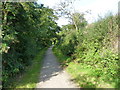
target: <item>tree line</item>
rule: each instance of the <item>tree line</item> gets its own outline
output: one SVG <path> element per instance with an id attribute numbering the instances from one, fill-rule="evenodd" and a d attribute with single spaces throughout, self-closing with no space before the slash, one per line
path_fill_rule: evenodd
<path id="1" fill-rule="evenodd" d="M 19 2 L 3 2 L 2 5 L 2 47 L 0 51 L 0 52 L 2 55 L 2 78 L 3 86 L 9 85 L 10 79 L 11 78 L 24 71 L 26 67 L 32 64 L 32 61 L 37 52 L 46 47 L 50 46 L 55 37 L 57 37 L 56 31 L 57 32 L 58 32 L 60 28 L 58 27 L 56 22 L 55 22 L 58 18 L 54 15 L 53 11 L 54 10 L 47 7 L 43 7 L 45 6 L 43 4 L 39 5 L 37 3 L 33 2 L 23 2 L 25 3 Z"/>
<path id="2" fill-rule="evenodd" d="M 57 55 L 63 67 L 66 67 L 69 73 L 73 76 L 74 80 L 78 83 L 80 87 L 87 88 L 119 88 L 120 79 L 119 74 L 120 76 L 120 71 L 118 53 L 118 33 L 119 23 L 119 19 L 118 15 L 114 15 L 110 14 L 106 16 L 103 18 L 99 18 L 98 21 L 94 22 L 95 23 L 88 24 L 86 19 L 84 18 L 85 13 L 81 13 L 74 10 L 70 8 L 74 0 L 66 0 L 62 2 L 61 2 L 56 10 L 59 15 L 65 16 L 65 18 L 69 19 L 70 23 L 61 27 L 61 31 L 62 32 L 58 33 L 59 37 L 60 37 L 55 46 L 53 50 L 56 55 Z"/>

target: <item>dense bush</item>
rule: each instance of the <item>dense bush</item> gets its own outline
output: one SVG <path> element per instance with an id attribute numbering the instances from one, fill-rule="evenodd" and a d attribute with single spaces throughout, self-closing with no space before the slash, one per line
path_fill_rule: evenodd
<path id="1" fill-rule="evenodd" d="M 64 31 L 62 32 L 61 33 L 63 37 L 61 37 L 61 42 L 59 43 L 61 48 L 60 48 L 63 53 L 64 54 L 68 56 L 70 56 L 74 53 L 75 47 L 76 47 L 78 42 L 77 39 L 76 32 L 74 31 L 69 32 L 71 31 Z"/>
<path id="2" fill-rule="evenodd" d="M 55 20 L 58 18 L 53 14 L 53 10 L 45 7 L 43 5 L 39 5 L 35 3 L 29 2 L 25 3 L 21 3 L 3 2 L 2 5 L 2 14 L 3 12 L 2 19 L 2 28 L 3 26 L 2 35 L 2 51 L 1 49 L 2 57 L 2 66 L 3 84 L 4 88 L 5 87 L 10 85 L 8 84 L 10 80 L 9 79 L 19 73 L 25 70 L 26 66 L 30 65 L 37 52 L 44 48 L 50 46 L 52 41 L 51 41 L 53 37 L 56 37 L 57 23 L 56 25 Z"/>
<path id="3" fill-rule="evenodd" d="M 74 64 L 72 66 L 71 63 L 68 67 L 70 72 L 76 76 L 77 82 L 80 82 L 79 84 L 81 85 L 79 86 L 87 87 L 86 85 L 82 85 L 84 84 L 88 84 L 84 82 L 88 79 L 95 77 L 96 81 L 87 80 L 90 82 L 90 87 L 105 87 L 105 86 L 108 87 L 118 87 L 119 79 L 118 72 L 117 72 L 119 68 L 118 63 L 118 23 L 118 17 L 116 16 L 108 16 L 96 22 L 86 26 L 86 27 L 79 30 L 79 32 L 74 30 L 63 30 L 59 35 L 61 36 L 61 40 L 59 41 L 59 45 L 55 47 L 59 49 L 60 49 L 63 54 L 68 56 L 69 55 L 71 59 L 71 62 L 73 58 Z M 81 73 L 86 71 L 84 70 L 83 67 L 89 69 L 93 73 L 91 73 L 84 75 L 84 77 L 85 81 L 82 83 L 80 81 L 81 81 Z M 92 83 L 95 83 L 93 82 L 97 82 L 97 83 L 93 85 Z M 104 83 L 106 83 L 110 84 L 110 85 L 105 84 Z M 79 70 L 82 69 L 85 71 L 83 71 Z M 101 83 L 104 84 L 104 85 L 101 85 Z M 80 68 L 78 67 L 80 66 Z M 77 74 L 78 73 L 80 74 Z"/>

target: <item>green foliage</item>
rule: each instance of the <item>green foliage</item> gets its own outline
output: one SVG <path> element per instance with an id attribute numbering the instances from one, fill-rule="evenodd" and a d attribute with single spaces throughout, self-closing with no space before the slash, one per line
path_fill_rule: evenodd
<path id="1" fill-rule="evenodd" d="M 87 22 L 84 17 L 84 14 L 81 14 L 77 12 L 76 12 L 72 14 L 72 22 L 76 28 L 76 30 L 78 30 L 85 27 L 87 24 Z"/>
<path id="2" fill-rule="evenodd" d="M 69 57 L 69 56 L 64 55 L 61 51 L 61 50 L 55 47 L 53 47 L 54 54 L 58 57 L 58 60 L 63 67 L 68 65 L 68 64 L 71 60 Z"/>
<path id="3" fill-rule="evenodd" d="M 66 30 L 63 26 L 63 31 L 58 34 L 62 37 L 61 38 L 58 43 L 55 47 L 60 50 L 63 55 L 69 56 L 70 60 L 71 59 L 69 63 L 65 61 L 68 59 L 66 59 L 61 61 L 68 63 L 68 70 L 73 76 L 76 82 L 78 82 L 81 87 L 92 87 L 96 88 L 99 87 L 103 88 L 110 87 L 118 88 L 119 86 L 119 76 L 117 71 L 118 71 L 120 67 L 118 65 L 118 36 L 118 17 L 116 16 L 109 16 L 85 27 L 78 32 L 74 30 Z M 92 79 L 93 77 L 93 81 Z"/>
<path id="4" fill-rule="evenodd" d="M 2 14 L 3 12 L 2 19 L 2 23 L 3 21 L 2 28 L 3 26 L 2 35 L 2 53 L 1 51 L 3 58 L 2 57 L 3 73 L 3 87 L 9 86 L 8 81 L 9 83 L 9 79 L 24 71 L 27 65 L 28 66 L 32 64 L 32 61 L 38 51 L 52 44 L 52 39 L 57 37 L 56 32 L 58 31 L 58 27 L 55 21 L 57 18 L 54 14 L 52 9 L 47 8 L 42 5 L 37 5 L 36 3 L 30 2 L 23 3 L 15 2 L 17 3 L 7 2 L 3 2 L 2 7 Z"/>
<path id="5" fill-rule="evenodd" d="M 12 82 L 14 83 L 14 86 L 11 88 L 15 87 L 13 88 L 35 88 L 37 83 L 39 79 L 40 71 L 41 65 L 42 67 L 42 62 L 45 52 L 47 48 L 46 48 L 42 50 L 37 54 L 32 62 L 33 64 L 31 66 L 27 67 L 26 72 L 21 76 L 20 76 L 19 80 L 17 77 L 17 81 Z M 36 77 L 38 78 L 35 78 Z"/>
<path id="6" fill-rule="evenodd" d="M 60 48 L 64 55 L 71 56 L 73 54 L 78 41 L 77 42 L 76 31 L 72 30 L 73 31 L 67 31 L 63 32 L 63 35 L 61 31 L 61 33 L 63 37 L 61 38 L 61 42 L 60 45 L 62 46 L 59 46 L 63 48 Z"/>

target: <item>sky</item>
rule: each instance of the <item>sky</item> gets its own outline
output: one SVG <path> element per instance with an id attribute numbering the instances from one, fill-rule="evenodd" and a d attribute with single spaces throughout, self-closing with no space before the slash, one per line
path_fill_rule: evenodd
<path id="1" fill-rule="evenodd" d="M 103 17 L 109 13 L 110 12 L 112 12 L 113 15 L 118 13 L 118 3 L 120 0 L 75 0 L 75 2 L 73 6 L 75 10 L 75 11 L 79 12 L 83 12 L 84 13 L 89 10 L 90 11 L 92 12 L 90 13 L 86 13 L 85 17 L 88 22 L 88 23 L 92 23 L 98 20 L 99 18 L 100 17 L 98 16 Z M 38 0 L 38 2 L 37 0 L 38 4 L 44 4 L 46 6 L 50 6 L 48 7 L 52 8 L 58 4 L 59 4 L 60 0 Z M 68 20 L 64 18 L 60 18 L 57 22 L 59 26 L 65 25 L 68 24 Z"/>

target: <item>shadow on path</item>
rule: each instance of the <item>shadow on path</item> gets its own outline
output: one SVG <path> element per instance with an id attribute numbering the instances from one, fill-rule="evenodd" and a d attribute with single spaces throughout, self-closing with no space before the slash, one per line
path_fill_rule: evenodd
<path id="1" fill-rule="evenodd" d="M 77 86 L 73 84 L 72 81 L 69 80 L 69 78 L 70 78 L 68 74 L 63 70 L 62 69 L 60 66 L 60 65 L 57 61 L 57 60 L 52 51 L 52 47 L 54 46 L 51 46 L 47 51 L 45 55 L 44 61 L 43 64 L 40 75 L 39 83 L 37 84 L 37 88 L 74 88 Z"/>
<path id="2" fill-rule="evenodd" d="M 41 75 L 40 79 L 41 83 L 43 81 L 44 83 L 47 79 L 48 80 L 53 76 L 59 75 L 57 74 L 63 69 L 61 69 L 59 64 L 56 60 L 56 58 L 53 54 L 52 51 L 52 47 L 50 47 L 47 51 L 44 59 L 43 66 L 41 71 Z"/>

